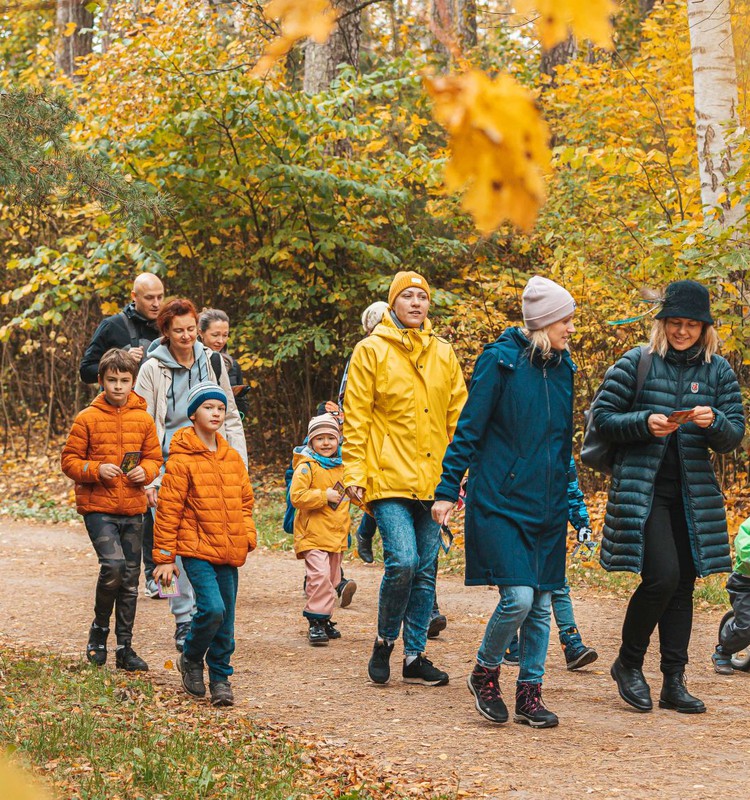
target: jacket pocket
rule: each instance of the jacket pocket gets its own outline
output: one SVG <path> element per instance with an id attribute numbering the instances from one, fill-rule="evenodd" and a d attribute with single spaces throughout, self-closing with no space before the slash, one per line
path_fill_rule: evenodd
<path id="1" fill-rule="evenodd" d="M 518 470 L 522 465 L 523 459 L 520 457 L 516 457 L 512 463 L 503 481 L 498 490 L 501 495 L 508 497 L 512 491 L 514 483 L 518 474 Z"/>

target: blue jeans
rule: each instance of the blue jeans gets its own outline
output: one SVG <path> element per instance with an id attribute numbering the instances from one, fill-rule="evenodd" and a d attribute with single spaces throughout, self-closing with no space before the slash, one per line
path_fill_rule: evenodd
<path id="1" fill-rule="evenodd" d="M 216 565 L 200 559 L 183 557 L 182 562 L 195 592 L 197 610 L 192 619 L 191 627 L 185 641 L 183 653 L 188 660 L 200 663 L 204 658 L 208 667 L 210 683 L 225 680 L 234 673 L 229 661 L 235 649 L 234 630 L 235 608 L 238 585 L 238 571 L 236 567 L 225 565 Z"/>
<path id="2" fill-rule="evenodd" d="M 403 622 L 404 655 L 417 655 L 425 651 L 427 639 L 427 629 L 435 596 L 436 567 L 439 544 L 439 527 L 431 518 L 431 502 L 398 498 L 373 501 L 371 505 L 382 539 L 384 555 L 384 574 L 380 588 L 378 618 L 378 636 L 389 641 L 396 641 Z"/>
<path id="3" fill-rule="evenodd" d="M 477 663 L 492 670 L 500 665 L 503 655 L 520 626 L 519 649 L 519 682 L 542 683 L 549 640 L 551 601 L 551 592 L 538 590 L 528 586 L 499 586 L 500 600 L 488 623 L 477 657 Z"/>
<path id="4" fill-rule="evenodd" d="M 564 586 L 559 589 L 552 590 L 551 595 L 552 611 L 560 634 L 566 632 L 571 628 L 577 628 L 572 602 L 570 598 L 570 587 L 566 577 Z"/>

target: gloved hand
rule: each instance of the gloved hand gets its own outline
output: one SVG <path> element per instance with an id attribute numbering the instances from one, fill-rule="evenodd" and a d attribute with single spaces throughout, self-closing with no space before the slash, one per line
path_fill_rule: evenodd
<path id="1" fill-rule="evenodd" d="M 577 539 L 578 543 L 585 543 L 591 541 L 593 537 L 593 533 L 591 528 L 587 526 L 583 526 L 577 530 Z"/>

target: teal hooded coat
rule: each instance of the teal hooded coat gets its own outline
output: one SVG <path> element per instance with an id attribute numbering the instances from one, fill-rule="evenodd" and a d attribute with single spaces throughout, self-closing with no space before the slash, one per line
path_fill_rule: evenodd
<path id="1" fill-rule="evenodd" d="M 603 437 L 618 444 L 609 491 L 601 551 L 601 566 L 610 571 L 629 571 L 640 573 L 643 565 L 644 526 L 651 509 L 655 483 L 670 437 L 654 437 L 648 429 L 648 417 L 655 413 L 665 414 L 698 406 L 711 406 L 716 416 L 712 427 L 703 429 L 693 423 L 683 424 L 672 436 L 678 437 L 684 507 L 695 569 L 699 576 L 729 571 L 731 564 L 724 499 L 711 465 L 709 450 L 724 454 L 733 450 L 743 441 L 745 418 L 739 386 L 733 370 L 724 358 L 714 355 L 709 363 L 705 362 L 702 350 L 697 345 L 685 351 L 668 350 L 663 359 L 655 353 L 639 398 L 633 406 L 640 347 L 629 350 L 615 365 L 605 382 L 593 410 L 596 426 Z"/>
<path id="2" fill-rule="evenodd" d="M 568 489 L 572 439 L 573 381 L 575 367 L 566 351 L 544 360 L 538 351 L 530 359 L 530 344 L 519 328 L 509 328 L 493 343 L 486 346 L 476 363 L 467 401 L 460 416 L 456 432 L 443 460 L 441 481 L 436 491 L 436 499 L 456 501 L 464 473 L 469 470 L 465 516 L 466 585 L 524 585 L 547 591 L 564 585 L 568 512 Z"/>

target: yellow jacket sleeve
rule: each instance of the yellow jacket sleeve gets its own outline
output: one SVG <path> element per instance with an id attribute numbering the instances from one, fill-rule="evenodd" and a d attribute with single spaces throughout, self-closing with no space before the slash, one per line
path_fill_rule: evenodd
<path id="1" fill-rule="evenodd" d="M 454 351 L 451 348 L 451 394 L 447 414 L 447 432 L 449 440 L 452 440 L 456 429 L 459 417 L 468 396 L 466 385 L 460 365 Z"/>
<path id="2" fill-rule="evenodd" d="M 351 486 L 367 487 L 367 447 L 373 418 L 374 398 L 377 374 L 376 354 L 373 350 L 360 344 L 355 349 L 351 358 L 346 392 L 344 400 L 344 442 L 343 446 L 344 484 L 347 488 Z"/>
<path id="3" fill-rule="evenodd" d="M 293 506 L 298 509 L 306 509 L 310 510 L 324 508 L 327 502 L 325 490 L 313 487 L 313 475 L 311 465 L 307 462 L 303 462 L 295 468 L 290 487 L 290 499 Z"/>

